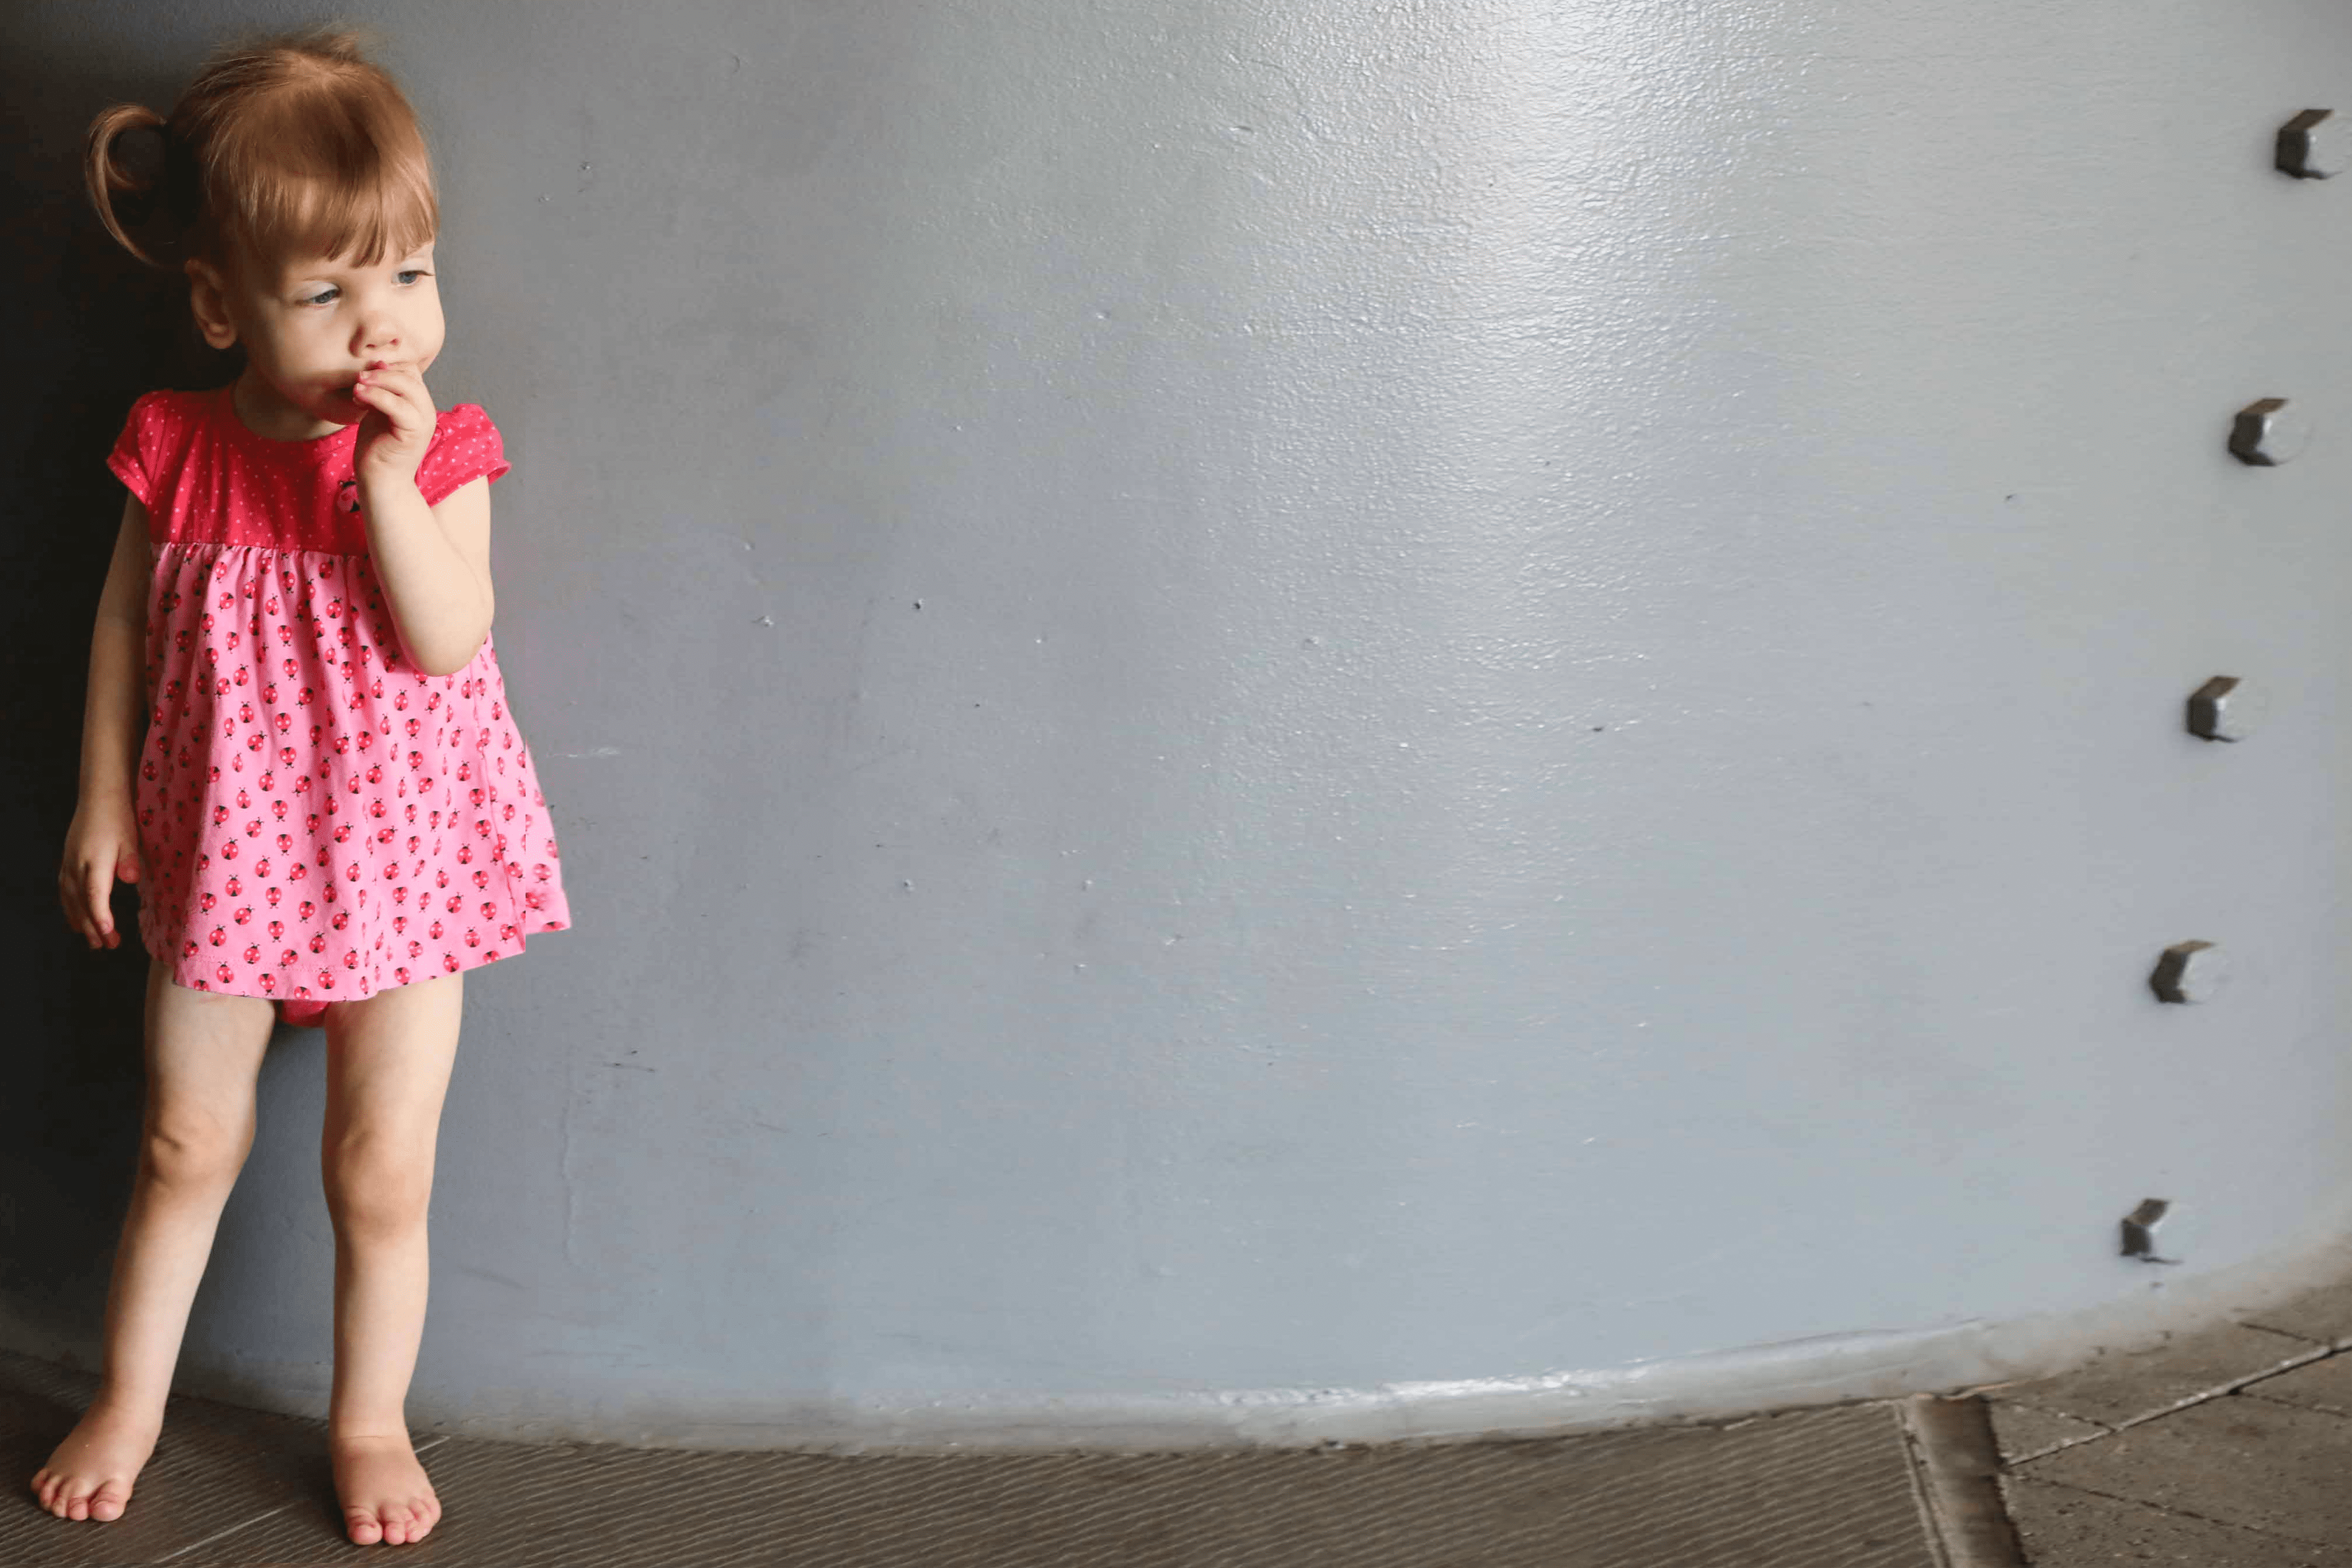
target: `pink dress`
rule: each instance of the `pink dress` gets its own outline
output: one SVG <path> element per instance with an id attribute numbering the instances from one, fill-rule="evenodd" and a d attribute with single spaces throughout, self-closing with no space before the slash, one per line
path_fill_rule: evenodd
<path id="1" fill-rule="evenodd" d="M 184 987 L 275 999 L 287 1022 L 317 1024 L 329 1003 L 478 966 L 523 951 L 526 934 L 570 926 L 552 825 L 488 637 L 462 671 L 428 676 L 407 659 L 369 555 L 353 470 L 357 425 L 310 440 L 273 440 L 247 428 L 223 389 L 151 392 L 134 403 L 108 462 L 151 517 L 145 678 L 150 719 L 133 779 L 142 865 L 139 922 L 142 943 Z M 442 409 L 416 483 L 427 504 L 437 504 L 467 480 L 508 472 L 498 431 L 478 405 Z"/>

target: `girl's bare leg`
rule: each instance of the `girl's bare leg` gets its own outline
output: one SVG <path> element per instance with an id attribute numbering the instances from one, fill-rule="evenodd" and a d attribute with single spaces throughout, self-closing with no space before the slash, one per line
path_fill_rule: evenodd
<path id="1" fill-rule="evenodd" d="M 422 1540 L 440 1517 L 440 1504 L 410 1444 L 404 1407 L 421 1339 L 429 1283 L 426 1220 L 442 1106 L 459 1037 L 463 972 L 378 992 L 365 1000 L 329 1005 L 323 1023 L 328 1034 L 328 1088 L 321 1169 L 337 1241 L 334 1379 L 329 1415 L 331 1457 L 350 1538 L 353 1542 L 397 1544 Z"/>
<path id="2" fill-rule="evenodd" d="M 172 984 L 163 964 L 151 960 L 145 1010 L 146 1085 L 140 1163 L 114 1263 L 104 1326 L 104 1363 L 100 1388 L 80 1421 L 31 1480 L 41 1506 L 61 1519 L 110 1521 L 121 1516 L 156 1440 L 193 1299 L 206 1264 L 222 1209 L 253 1141 L 256 1080 L 275 1019 L 269 1000 L 199 992 Z"/>

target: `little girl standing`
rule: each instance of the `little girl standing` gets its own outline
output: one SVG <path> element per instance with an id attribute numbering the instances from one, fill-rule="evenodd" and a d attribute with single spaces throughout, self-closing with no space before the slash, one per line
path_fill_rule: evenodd
<path id="1" fill-rule="evenodd" d="M 32 1481 L 42 1506 L 61 1519 L 118 1519 L 157 1438 L 186 1319 L 226 1196 L 252 1142 L 257 1070 L 275 1020 L 325 1026 L 327 1093 L 321 1165 L 337 1247 L 329 1447 L 350 1540 L 395 1544 L 425 1538 L 441 1508 L 410 1444 L 404 1412 L 427 1301 L 426 1215 L 441 1107 L 458 1037 L 464 971 L 522 952 L 527 934 L 570 926 L 547 805 L 504 690 L 490 634 L 489 483 L 508 470 L 497 428 L 475 404 L 437 411 L 423 378 L 445 342 L 434 256 L 438 210 L 426 147 L 411 106 L 349 32 L 266 39 L 214 57 L 166 119 L 131 104 L 101 113 L 88 138 L 89 190 L 109 233 L 148 263 L 123 223 L 168 216 L 205 340 L 246 356 L 235 383 L 208 392 L 153 391 L 135 402 L 108 462 L 130 491 L 93 637 L 79 797 L 58 879 L 67 921 L 95 947 L 120 944 L 110 905 L 116 876 L 140 885 L 139 935 L 150 956 L 142 1152 L 110 1287 L 102 1384 L 90 1407 Z M 118 137 L 156 130 L 164 145 L 161 176 L 142 179 L 118 159 Z"/>

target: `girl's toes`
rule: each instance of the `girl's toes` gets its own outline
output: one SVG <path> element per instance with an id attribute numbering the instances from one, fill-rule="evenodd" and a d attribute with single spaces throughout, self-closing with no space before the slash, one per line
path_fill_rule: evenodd
<path id="1" fill-rule="evenodd" d="M 119 1518 L 124 1510 L 130 1493 L 129 1488 L 120 1481 L 109 1480 L 100 1488 L 90 1500 L 90 1517 L 102 1521 Z"/>
<path id="2" fill-rule="evenodd" d="M 346 1510 L 348 1534 L 356 1544 L 372 1544 L 381 1541 L 384 1532 L 375 1517 L 366 1510 L 354 1508 Z"/>

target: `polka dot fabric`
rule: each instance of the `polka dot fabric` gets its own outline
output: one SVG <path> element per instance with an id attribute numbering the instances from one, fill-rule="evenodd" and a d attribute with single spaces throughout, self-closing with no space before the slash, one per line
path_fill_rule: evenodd
<path id="1" fill-rule="evenodd" d="M 289 1023 L 317 1024 L 329 1003 L 478 966 L 522 952 L 527 933 L 569 929 L 555 837 L 529 752 L 506 697 L 491 638 L 456 675 L 428 676 L 407 659 L 368 551 L 353 467 L 357 426 L 310 440 L 274 441 L 247 428 L 223 389 L 150 393 L 134 403 L 108 463 L 151 514 L 145 678 L 151 716 L 133 779 L 142 863 L 139 925 L 145 948 L 188 988 L 272 998 Z M 509 469 L 497 429 L 478 405 L 443 409 L 416 484 L 430 505 L 478 477 L 493 481 Z"/>

